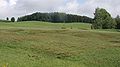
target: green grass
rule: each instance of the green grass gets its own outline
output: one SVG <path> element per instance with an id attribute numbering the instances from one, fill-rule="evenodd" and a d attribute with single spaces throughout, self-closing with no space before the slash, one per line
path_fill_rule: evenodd
<path id="1" fill-rule="evenodd" d="M 34 23 L 30 22 L 31 23 L 25 22 L 27 23 L 0 23 L 0 67 L 3 67 L 4 65 L 8 65 L 8 67 L 120 67 L 120 33 L 115 31 L 113 32 L 91 31 L 89 27 L 85 27 L 85 31 L 84 32 L 83 27 L 81 26 L 86 26 L 84 23 L 84 25 L 79 23 L 80 26 L 78 26 L 78 23 L 73 24 L 73 30 L 69 29 L 62 29 L 60 28 L 63 24 L 59 23 L 60 24 L 46 23 L 37 23 L 39 22 Z M 64 24 L 65 26 L 67 28 L 72 24 Z M 78 29 L 78 27 L 82 27 L 82 28 Z M 46 28 L 49 26 L 50 26 L 48 29 Z"/>
<path id="2" fill-rule="evenodd" d="M 86 30 L 91 29 L 91 24 L 79 23 L 67 23 L 69 24 L 61 23 L 56 23 L 42 22 L 32 21 L 34 22 L 27 21 L 29 22 L 20 22 L 16 23 L 18 22 L 14 23 L 0 23 L 0 28 L 10 28 L 8 29 L 13 28 L 31 28 L 38 29 L 36 28 L 41 29 L 53 29 L 51 30 L 56 29 L 81 29 Z"/>

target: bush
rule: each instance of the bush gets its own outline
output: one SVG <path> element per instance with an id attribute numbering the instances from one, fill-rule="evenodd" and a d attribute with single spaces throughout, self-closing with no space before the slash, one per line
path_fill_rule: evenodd
<path id="1" fill-rule="evenodd" d="M 15 22 L 15 18 L 13 16 L 11 19 L 12 22 Z"/>

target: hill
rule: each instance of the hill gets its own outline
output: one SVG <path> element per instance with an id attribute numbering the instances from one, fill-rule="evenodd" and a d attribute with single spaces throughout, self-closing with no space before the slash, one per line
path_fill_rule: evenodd
<path id="1" fill-rule="evenodd" d="M 35 12 L 37 13 L 33 13 L 33 14 L 20 17 L 19 17 L 17 21 L 42 21 L 49 22 L 60 23 L 58 22 L 67 23 L 80 22 L 88 23 L 92 23 L 93 20 L 91 20 L 93 19 L 86 16 L 82 16 L 70 14 L 62 13 L 57 12 L 51 13 L 45 13 Z"/>

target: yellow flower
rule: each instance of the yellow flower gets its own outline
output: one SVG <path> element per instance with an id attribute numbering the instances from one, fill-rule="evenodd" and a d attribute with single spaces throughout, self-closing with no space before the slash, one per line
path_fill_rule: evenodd
<path id="1" fill-rule="evenodd" d="M 3 66 L 4 67 L 8 67 L 8 63 Z"/>
<path id="2" fill-rule="evenodd" d="M 7 67 L 5 64 L 3 67 Z"/>

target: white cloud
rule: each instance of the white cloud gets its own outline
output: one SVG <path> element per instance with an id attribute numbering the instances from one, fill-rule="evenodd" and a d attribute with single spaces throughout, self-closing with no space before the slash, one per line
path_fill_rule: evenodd
<path id="1" fill-rule="evenodd" d="M 16 5 L 16 2 L 19 0 L 9 0 L 9 5 L 12 6 Z"/>
<path id="2" fill-rule="evenodd" d="M 100 8 L 104 8 L 111 14 L 112 14 L 113 17 L 116 17 L 116 15 L 120 14 L 120 0 L 86 0 L 86 2 L 80 6 L 83 6 L 79 9 L 83 12 L 80 12 L 85 15 L 92 16 L 93 18 L 93 14 L 95 10 L 95 8 L 100 7 Z"/>
<path id="3" fill-rule="evenodd" d="M 7 2 L 3 0 L 0 0 L 0 17 L 4 17 L 4 13 L 6 13 L 6 8 Z"/>
<path id="4" fill-rule="evenodd" d="M 59 11 L 68 13 L 77 14 L 78 12 L 79 6 L 79 2 L 78 4 L 77 0 L 70 0 L 70 1 L 66 3 L 66 4 L 62 6 L 57 9 Z"/>
<path id="5" fill-rule="evenodd" d="M 3 0 L 0 0 L 0 8 L 2 8 L 6 6 L 7 4 L 7 2 Z"/>
<path id="6" fill-rule="evenodd" d="M 4 18 L 8 16 L 9 17 L 15 16 L 15 17 L 19 16 L 24 15 L 27 13 L 32 13 L 37 11 L 44 12 L 52 12 L 57 11 L 69 13 L 75 14 L 84 15 L 91 17 L 95 16 L 93 14 L 95 10 L 96 6 L 97 7 L 105 8 L 108 12 L 110 12 L 114 18 L 117 14 L 120 14 L 120 0 L 84 0 L 84 3 L 83 0 L 0 0 L 0 18 Z"/>

